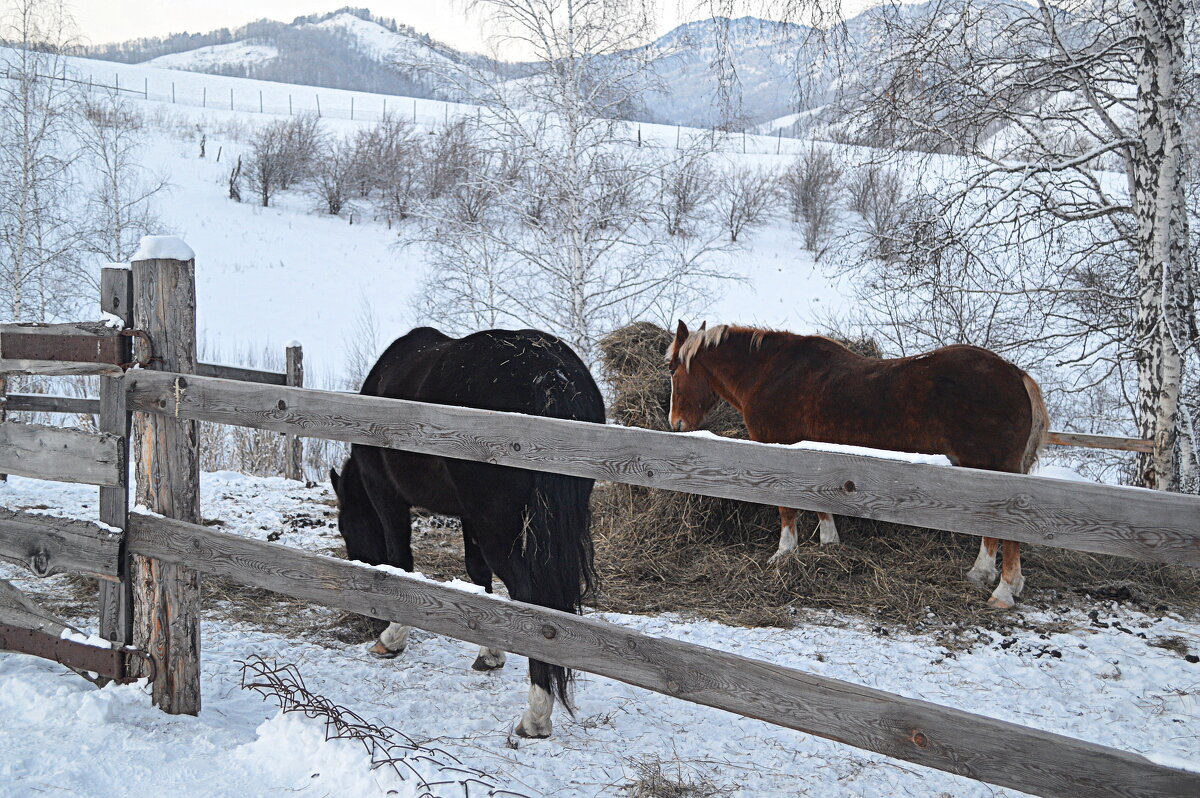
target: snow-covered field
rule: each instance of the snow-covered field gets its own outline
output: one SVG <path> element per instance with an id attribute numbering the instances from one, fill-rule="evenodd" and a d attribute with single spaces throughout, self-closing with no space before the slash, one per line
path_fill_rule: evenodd
<path id="1" fill-rule="evenodd" d="M 269 349 L 280 353 L 287 342 L 298 339 L 305 347 L 306 371 L 317 378 L 342 376 L 346 346 L 366 306 L 372 308 L 384 343 L 420 324 L 434 323 L 413 300 L 426 273 L 424 248 L 418 243 L 400 247 L 395 230 L 357 215 L 341 218 L 316 213 L 316 200 L 296 192 L 286 192 L 268 208 L 228 199 L 228 178 L 233 161 L 248 152 L 247 133 L 254 126 L 287 116 L 289 102 L 297 113 L 320 107 L 327 130 L 344 134 L 372 124 L 384 108 L 412 116 L 424 130 L 460 115 L 475 116 L 474 106 L 268 82 L 74 58 L 69 63 L 86 80 L 148 92 L 148 101 L 134 93 L 125 95 L 147 118 L 144 164 L 170 178 L 171 188 L 154 199 L 165 233 L 179 234 L 197 254 L 199 334 L 210 352 L 222 353 L 229 362 Z M 789 222 L 779 219 L 748 235 L 742 249 L 714 255 L 713 267 L 742 281 L 725 281 L 712 287 L 708 309 L 700 321 L 756 324 L 798 331 L 816 331 L 820 320 L 845 313 L 847 292 L 821 271 Z M 727 140 L 728 157 L 749 164 L 784 167 L 806 143 L 749 135 L 744 156 L 742 135 Z M 641 125 L 643 140 L 673 147 L 678 133 L 675 127 Z M 206 134 L 206 158 L 199 158 L 198 134 Z M 352 97 L 357 121 L 349 120 Z M 260 92 L 266 113 L 258 113 Z"/>
<path id="2" fill-rule="evenodd" d="M 364 750 L 346 741 L 325 742 L 321 721 L 286 715 L 239 685 L 239 661 L 256 655 L 297 665 L 310 690 L 385 725 L 489 775 L 496 786 L 527 795 L 618 796 L 650 765 L 673 777 L 747 796 L 993 796 L 1017 794 L 584 674 L 577 685 L 578 712 L 573 720 L 558 710 L 552 739 L 519 742 L 509 734 L 524 705 L 525 659 L 514 656 L 503 670 L 486 675 L 471 671 L 472 645 L 416 631 L 403 658 L 382 663 L 367 656 L 364 645 L 339 643 L 323 633 L 336 615 L 313 607 L 311 635 L 285 636 L 272 616 L 252 625 L 231 623 L 210 607 L 203 625 L 203 710 L 199 718 L 164 716 L 152 708 L 144 686 L 95 688 L 53 663 L 15 654 L 0 654 L 0 796 L 50 793 L 97 796 L 157 796 L 176 790 L 195 796 L 308 795 L 414 795 L 415 776 L 401 784 L 390 769 L 372 770 Z M 1063 609 L 1053 618 L 1074 628 L 1068 633 L 1005 637 L 983 631 L 969 652 L 951 652 L 920 638 L 815 613 L 790 630 L 736 628 L 675 617 L 595 616 L 654 635 L 671 637 L 1157 757 L 1200 767 L 1200 666 L 1186 660 L 1178 648 L 1200 651 L 1200 625 L 1168 614 L 1156 616 L 1100 604 L 1095 619 L 1079 609 Z M 282 530 L 281 543 L 324 553 L 339 543 L 328 489 L 219 472 L 202 477 L 203 516 L 221 521 L 223 530 L 262 539 Z M 0 487 L 0 506 L 43 508 L 72 517 L 95 518 L 95 489 L 14 478 Z M 15 568 L 0 567 L 0 575 L 35 591 L 53 590 L 54 581 L 21 580 Z M 434 794 L 463 795 L 461 785 Z M 1176 639 L 1173 650 L 1155 646 Z"/>

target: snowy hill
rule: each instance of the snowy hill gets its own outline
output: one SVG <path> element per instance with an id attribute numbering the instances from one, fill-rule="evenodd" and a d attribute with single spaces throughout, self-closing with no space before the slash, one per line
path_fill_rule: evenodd
<path id="1" fill-rule="evenodd" d="M 422 65 L 464 61 L 472 58 L 392 20 L 375 17 L 365 10 L 345 8 L 327 14 L 296 18 L 291 24 L 263 19 L 232 31 L 224 29 L 200 35 L 178 34 L 158 39 L 139 40 L 83 49 L 79 52 L 87 56 L 174 69 L 324 87 L 350 89 L 405 96 L 439 97 L 436 87 L 422 73 Z"/>

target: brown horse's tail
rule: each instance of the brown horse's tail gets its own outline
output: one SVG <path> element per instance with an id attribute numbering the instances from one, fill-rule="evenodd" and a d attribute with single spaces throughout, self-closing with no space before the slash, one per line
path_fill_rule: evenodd
<path id="1" fill-rule="evenodd" d="M 1022 459 L 1021 466 L 1022 473 L 1029 473 L 1037 461 L 1041 449 L 1046 445 L 1049 429 L 1049 415 L 1040 388 L 1030 375 L 1022 372 L 1023 381 L 1030 400 L 1032 413 L 1032 421 L 1030 433 Z"/>

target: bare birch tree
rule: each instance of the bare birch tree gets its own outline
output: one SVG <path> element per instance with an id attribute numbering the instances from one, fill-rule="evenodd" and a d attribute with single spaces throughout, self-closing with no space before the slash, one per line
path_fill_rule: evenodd
<path id="1" fill-rule="evenodd" d="M 88 168 L 90 182 L 80 250 L 93 255 L 101 263 L 126 262 L 135 252 L 142 236 L 157 232 L 158 221 L 151 207 L 152 198 L 169 184 L 164 177 L 152 173 L 143 166 L 140 156 L 144 145 L 141 115 L 129 102 L 114 92 L 85 98 L 81 106 L 82 112 L 75 125 L 83 162 Z M 83 258 L 75 260 L 77 278 L 91 290 L 99 290 L 98 271 Z"/>
<path id="2" fill-rule="evenodd" d="M 859 55 L 862 67 L 843 98 L 850 129 L 864 142 L 887 145 L 914 172 L 914 151 L 953 154 L 958 160 L 927 159 L 908 205 L 894 264 L 883 265 L 859 283 L 878 288 L 871 296 L 891 315 L 896 335 L 950 320 L 972 343 L 985 334 L 994 345 L 1064 367 L 1059 387 L 1080 390 L 1115 379 L 1127 393 L 1140 435 L 1155 440 L 1154 453 L 1140 456 L 1134 479 L 1147 487 L 1178 490 L 1182 473 L 1195 468 L 1196 434 L 1187 404 L 1180 401 L 1189 368 L 1196 369 L 1198 339 L 1195 321 L 1196 260 L 1190 242 L 1186 187 L 1188 178 L 1180 118 L 1194 101 L 1195 51 L 1188 49 L 1189 22 L 1184 0 L 1073 0 L 1064 4 L 938 0 L 920 8 L 899 6 L 879 15 L 873 51 Z M 790 0 L 780 5 L 795 19 L 827 6 L 822 0 Z"/>
<path id="3" fill-rule="evenodd" d="M 424 239 L 434 242 L 433 275 L 427 285 L 426 302 L 438 318 L 456 318 L 474 324 L 505 318 L 553 331 L 570 342 L 587 362 L 595 359 L 597 339 L 620 324 L 645 316 L 662 320 L 699 295 L 699 287 L 718 276 L 706 260 L 716 243 L 709 238 L 671 236 L 653 219 L 661 160 L 692 157 L 688 154 L 635 148 L 629 126 L 614 118 L 644 90 L 648 77 L 640 46 L 648 41 L 649 25 L 641 3 L 624 0 L 478 0 L 470 5 L 485 16 L 500 40 L 517 42 L 533 52 L 534 68 L 517 82 L 498 72 L 443 73 L 459 95 L 483 106 L 476 120 L 460 120 L 488 157 L 471 160 L 454 178 L 460 194 L 439 192 L 420 211 Z M 474 198 L 489 197 L 487 212 L 464 215 L 463 192 Z"/>
<path id="4" fill-rule="evenodd" d="M 66 63 L 61 51 L 69 43 L 71 22 L 61 3 L 50 0 L 18 0 L 7 6 L 0 27 L 0 38 L 6 46 L 0 54 L 0 67 L 5 75 L 0 80 L 0 297 L 4 301 L 3 315 L 14 319 L 45 321 L 70 309 L 79 296 L 67 278 L 77 238 L 70 207 L 74 184 L 72 168 L 77 152 L 70 142 L 70 116 L 75 97 L 65 78 Z"/>

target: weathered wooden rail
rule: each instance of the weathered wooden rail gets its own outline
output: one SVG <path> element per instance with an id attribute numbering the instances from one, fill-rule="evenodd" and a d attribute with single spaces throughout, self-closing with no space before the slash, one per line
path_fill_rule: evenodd
<path id="1" fill-rule="evenodd" d="M 327 558 L 204 528 L 193 511 L 198 493 L 194 441 L 187 426 L 202 421 L 273 430 L 298 438 L 318 437 L 687 492 L 826 511 L 1088 551 L 1200 566 L 1200 498 L 991 472 L 917 465 L 882 459 L 310 390 L 255 377 L 264 373 L 195 364 L 191 261 L 141 261 L 133 267 L 137 291 L 128 289 L 128 272 L 105 274 L 105 299 L 135 312 L 121 318 L 141 328 L 156 357 L 148 368 L 101 380 L 101 430 L 126 442 L 130 410 L 140 424 L 139 497 L 157 514 L 129 513 L 127 485 L 102 487 L 101 521 L 125 531 L 115 536 L 103 527 L 22 514 L 0 515 L 0 556 L 46 573 L 69 568 L 102 578 L 102 627 L 113 640 L 137 640 L 158 662 L 154 702 L 171 712 L 199 710 L 198 584 L 201 572 L 557 663 L 961 775 L 1039 795 L 1186 796 L 1200 794 L 1200 775 L 1131 753 L 672 640 L 657 639 L 595 620 L 465 592 L 397 573 Z M 286 382 L 295 382 L 300 363 L 289 360 Z M 22 362 L 39 362 L 39 352 L 19 350 Z M 11 462 L 0 451 L 0 470 Z"/>
<path id="2" fill-rule="evenodd" d="M 310 436 L 760 503 L 794 507 L 1154 561 L 1200 566 L 1200 497 L 1031 476 L 936 466 L 717 438 L 578 422 L 325 391 L 258 385 L 165 372 L 140 371 L 127 377 L 129 407 L 143 412 Z"/>

